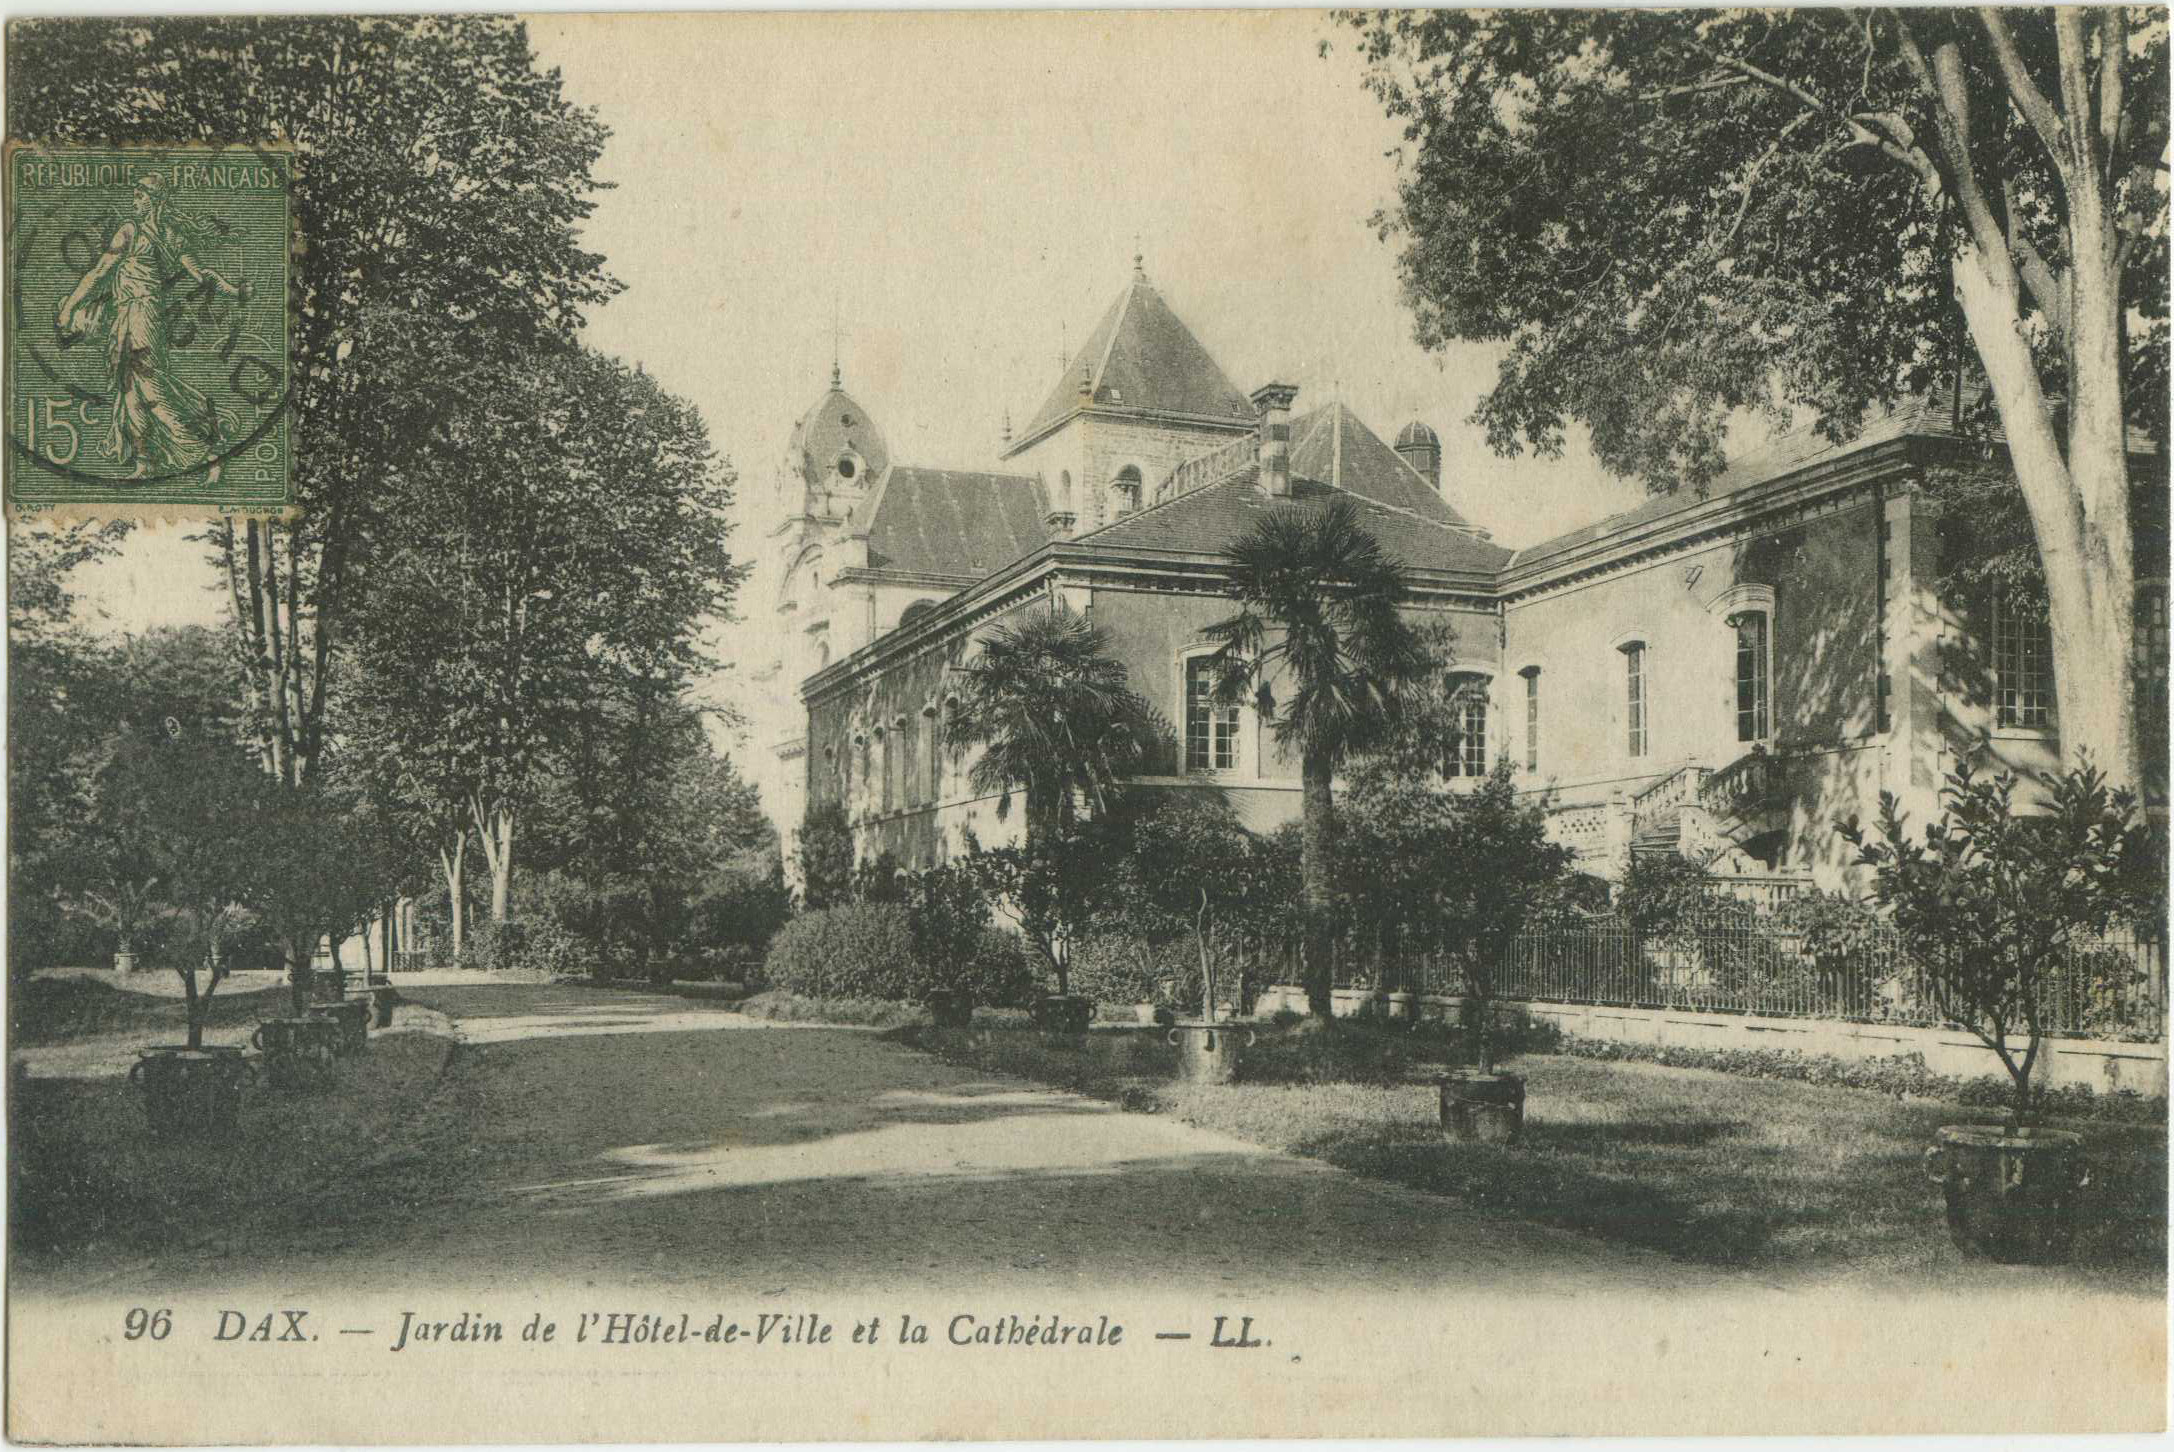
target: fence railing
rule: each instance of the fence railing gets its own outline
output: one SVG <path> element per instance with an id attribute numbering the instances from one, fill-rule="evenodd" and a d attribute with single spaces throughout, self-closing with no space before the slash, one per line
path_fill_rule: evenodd
<path id="1" fill-rule="evenodd" d="M 1615 916 L 1530 931 L 1514 939 L 1494 975 L 1494 995 L 1504 1000 L 1936 1026 L 1944 1022 L 1926 980 L 1893 936 L 1881 930 L 1839 938 L 1769 923 L 1701 922 L 1650 934 Z M 2041 1008 L 2046 1031 L 2065 1036 L 2157 1040 L 2165 1035 L 2168 985 L 2165 943 L 2132 930 L 2070 945 L 2044 993 Z M 1465 974 L 1455 954 L 1384 934 L 1370 938 L 1346 937 L 1331 945 L 1332 980 L 1335 987 L 1454 995 L 1465 991 Z M 1236 955 L 1253 985 L 1301 982 L 1299 948 L 1295 941 L 1248 941 Z"/>

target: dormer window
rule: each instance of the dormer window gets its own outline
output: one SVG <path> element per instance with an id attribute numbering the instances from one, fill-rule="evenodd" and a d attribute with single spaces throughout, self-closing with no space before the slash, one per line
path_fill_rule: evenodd
<path id="1" fill-rule="evenodd" d="M 1118 472 L 1113 481 L 1112 488 L 1116 516 L 1123 516 L 1138 512 L 1141 507 L 1143 492 L 1143 479 L 1141 471 L 1137 466 L 1127 465 Z"/>

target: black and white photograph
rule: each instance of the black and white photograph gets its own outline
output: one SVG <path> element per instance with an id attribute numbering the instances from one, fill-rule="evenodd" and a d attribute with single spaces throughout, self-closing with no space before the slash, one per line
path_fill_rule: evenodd
<path id="1" fill-rule="evenodd" d="M 2169 11 L 2152 7 L 16 15 L 5 41 L 6 1437 L 60 1445 L 402 1445 L 2164 1433 L 2168 1411 Z"/>

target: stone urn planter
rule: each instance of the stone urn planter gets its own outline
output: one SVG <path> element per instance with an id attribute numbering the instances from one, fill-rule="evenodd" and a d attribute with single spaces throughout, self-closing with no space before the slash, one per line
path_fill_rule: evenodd
<path id="1" fill-rule="evenodd" d="M 331 1084 L 341 1027 L 335 1020 L 314 1015 L 304 1017 L 272 1019 L 259 1023 L 251 1042 L 264 1053 L 265 1076 L 274 1089 L 288 1092 L 321 1090 Z"/>
<path id="2" fill-rule="evenodd" d="M 1416 1022 L 1418 1015 L 1417 995 L 1408 991 L 1392 991 L 1386 996 L 1385 1013 L 1390 1021 L 1408 1025 Z"/>
<path id="3" fill-rule="evenodd" d="M 934 990 L 927 995 L 926 1003 L 935 1027 L 949 1029 L 965 1028 L 970 1025 L 975 1005 L 973 995 L 964 989 Z"/>
<path id="4" fill-rule="evenodd" d="M 1439 1116 L 1445 1136 L 1455 1142 L 1511 1143 L 1521 1136 L 1526 1085 L 1519 1076 L 1498 1072 L 1492 1074 L 1453 1069 L 1439 1080 Z"/>
<path id="5" fill-rule="evenodd" d="M 127 949 L 123 949 L 115 952 L 113 956 L 113 966 L 116 973 L 126 975 L 134 972 L 137 954 Z"/>
<path id="6" fill-rule="evenodd" d="M 1924 1159 L 1927 1175 L 1943 1189 L 1947 1224 L 1953 1244 L 1968 1257 L 2012 1264 L 2051 1264 L 2067 1260 L 2073 1244 L 2078 1194 L 2089 1182 L 2080 1135 L 2068 1131 L 2016 1129 L 1993 1125 L 1953 1125 L 1940 1128 Z"/>
<path id="7" fill-rule="evenodd" d="M 1200 1084 L 1229 1084 L 1236 1081 L 1241 1071 L 1243 1052 L 1257 1040 L 1255 1030 L 1250 1026 L 1232 1024 L 1226 1021 L 1181 1021 L 1171 1026 L 1165 1038 L 1179 1050 L 1179 1075 L 1184 1082 Z"/>
<path id="8" fill-rule="evenodd" d="M 1039 999 L 1032 1012 L 1036 1024 L 1053 1039 L 1072 1040 L 1084 1035 L 1092 1018 L 1093 1006 L 1092 1000 L 1077 994 L 1052 994 Z"/>
<path id="9" fill-rule="evenodd" d="M 188 1048 L 177 1044 L 141 1049 L 128 1077 L 141 1091 L 147 1118 L 153 1133 L 163 1139 L 182 1140 L 229 1137 L 236 1131 L 244 1086 L 255 1079 L 255 1070 L 238 1047 Z"/>
<path id="10" fill-rule="evenodd" d="M 381 1029 L 389 1028 L 392 1024 L 394 1012 L 398 999 L 397 991 L 389 985 L 374 988 L 372 995 L 372 1002 L 374 1013 L 374 1027 Z"/>
<path id="11" fill-rule="evenodd" d="M 315 1005 L 311 1009 L 312 1016 L 332 1021 L 339 1028 L 334 1051 L 342 1056 L 358 1053 L 366 1048 L 372 1011 L 371 1003 L 361 999 L 348 999 L 336 1003 Z"/>

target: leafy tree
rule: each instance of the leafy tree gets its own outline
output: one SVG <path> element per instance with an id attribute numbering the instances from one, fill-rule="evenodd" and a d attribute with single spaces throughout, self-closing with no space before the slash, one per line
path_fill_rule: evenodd
<path id="1" fill-rule="evenodd" d="M 976 656 L 958 668 L 959 692 L 946 735 L 955 751 L 979 750 L 969 775 L 976 789 L 998 793 L 998 817 L 1008 814 L 1013 789 L 1023 789 L 1026 833 L 1029 840 L 1071 833 L 1083 802 L 1094 816 L 1108 812 L 1124 781 L 1157 747 L 1163 731 L 1151 707 L 1128 686 L 1125 666 L 1109 654 L 1105 633 L 1061 606 L 989 632 Z"/>
<path id="2" fill-rule="evenodd" d="M 128 733 L 118 738 L 95 774 L 89 800 L 101 858 L 110 881 L 139 893 L 142 905 L 168 923 L 152 950 L 181 979 L 186 996 L 189 1048 L 201 1048 L 205 1013 L 229 968 L 223 947 L 265 900 L 278 847 L 265 839 L 264 829 L 275 787 L 242 747 L 198 731 L 161 739 Z"/>
<path id="3" fill-rule="evenodd" d="M 1233 704 L 1250 694 L 1281 745 L 1298 755 L 1301 766 L 1305 983 L 1310 1012 L 1325 1023 L 1332 1017 L 1328 936 L 1331 930 L 1335 813 L 1332 784 L 1340 762 L 1389 738 L 1400 716 L 1400 694 L 1427 674 L 1434 665 L 1424 636 L 1400 614 L 1410 590 L 1404 571 L 1363 527 L 1355 506 L 1340 498 L 1321 508 L 1282 507 L 1272 511 L 1227 550 L 1228 592 L 1240 608 L 1204 632 L 1219 645 L 1212 659 L 1218 700 Z M 1272 683 L 1282 680 L 1289 697 L 1278 702 Z"/>
<path id="4" fill-rule="evenodd" d="M 1342 865 L 1353 914 L 1404 941 L 1443 948 L 1460 968 L 1475 1060 L 1484 1074 L 1493 1072 L 1492 1010 L 1497 972 L 1508 957 L 1511 942 L 1568 876 L 1574 853 L 1547 835 L 1548 804 L 1544 797 L 1521 798 L 1506 757 L 1471 789 L 1451 789 L 1438 774 L 1368 772 L 1360 774 L 1346 805 Z"/>
<path id="5" fill-rule="evenodd" d="M 1504 347 L 1499 376 L 1474 415 L 1499 450 L 1559 451 L 1568 422 L 1585 424 L 1602 464 L 1662 490 L 1713 479 L 1732 410 L 1807 411 L 1830 439 L 1854 435 L 1870 410 L 1952 385 L 1968 358 L 1983 375 L 2046 576 L 2064 740 L 2138 780 L 2138 732 L 2130 705 L 2108 684 L 2129 677 L 2135 628 L 2128 426 L 2168 440 L 2167 21 L 2145 8 L 1809 9 L 1351 12 L 1374 93 L 1406 128 L 1399 205 L 1377 220 L 1399 244 L 1401 274 L 1423 346 L 1475 341 Z"/>
<path id="6" fill-rule="evenodd" d="M 796 865 L 801 882 L 804 907 L 812 911 L 838 905 L 851 899 L 855 851 L 853 835 L 845 807 L 834 800 L 810 807 L 796 844 Z"/>
<path id="7" fill-rule="evenodd" d="M 1121 855 L 1114 856 L 1104 910 L 1097 921 L 1150 943 L 1173 938 L 1188 942 L 1198 963 L 1202 1017 L 1213 1021 L 1218 1003 L 1216 957 L 1219 929 L 1236 925 L 1270 899 L 1276 884 L 1263 850 L 1224 802 L 1189 796 L 1163 802 L 1130 824 Z M 1236 985 L 1235 999 L 1242 1002 L 1244 990 Z"/>
<path id="8" fill-rule="evenodd" d="M 663 783 L 659 756 L 687 725 L 678 697 L 698 667 L 701 624 L 728 603 L 743 574 L 724 546 L 732 475 L 714 454 L 699 414 L 639 371 L 579 348 L 554 348 L 524 356 L 441 430 L 424 457 L 428 470 L 400 489 L 410 534 L 376 565 L 371 603 L 354 620 L 355 652 L 376 692 L 373 754 L 404 766 L 397 799 L 441 836 L 450 889 L 466 839 L 443 796 L 457 790 L 491 877 L 491 918 L 503 921 L 511 910 L 517 830 L 559 761 L 581 757 L 574 784 L 609 785 L 627 803 L 618 815 L 638 818 Z"/>
<path id="9" fill-rule="evenodd" d="M 2028 1125 L 2039 1111 L 2030 1083 L 2045 1037 L 2046 997 L 2056 968 L 2072 947 L 2122 919 L 2164 924 L 2165 843 L 2138 820 L 2136 796 L 2126 788 L 2111 788 L 2088 762 L 2050 782 L 2042 813 L 2017 811 L 2012 775 L 1983 778 L 1966 759 L 1948 778 L 1942 793 L 1943 815 L 1914 839 L 1892 793 L 1882 793 L 1878 819 L 1869 833 L 1852 816 L 1839 830 L 1873 874 L 1873 897 L 1883 907 L 1943 1016 L 1970 1031 L 1996 1053 L 2011 1079 L 2010 1122 Z M 2026 1040 L 2020 1057 L 2011 1045 L 2018 1033 Z"/>
<path id="10" fill-rule="evenodd" d="M 992 848 L 982 846 L 969 831 L 966 835 L 966 853 L 959 861 L 996 912 L 1012 920 L 1051 974 L 1058 996 L 1071 993 L 1070 961 L 1073 944 L 1089 931 L 1095 914 L 1106 897 L 1109 865 L 1123 849 L 1109 820 L 1103 819 L 1077 823 L 1068 833 L 1047 831 L 1014 845 Z"/>
<path id="11" fill-rule="evenodd" d="M 286 138 L 297 156 L 291 175 L 297 230 L 310 244 L 297 255 L 289 398 L 297 511 L 292 523 L 220 523 L 205 534 L 219 581 L 233 598 L 233 628 L 258 749 L 268 771 L 287 788 L 306 788 L 337 734 L 327 711 L 347 629 L 365 598 L 377 546 L 411 536 L 404 489 L 418 450 L 469 408 L 469 395 L 545 339 L 566 336 L 619 286 L 578 242 L 606 132 L 593 113 L 565 102 L 558 73 L 538 71 L 521 23 L 488 16 L 297 17 L 29 21 L 11 28 L 7 76 L 9 133 L 61 141 L 164 142 L 190 136 Z M 306 976 L 307 954 L 290 965 Z"/>
<path id="12" fill-rule="evenodd" d="M 79 564 L 109 554 L 126 531 L 126 526 L 56 526 L 15 523 L 8 528 L 8 853 L 7 934 L 10 971 L 21 972 L 51 962 L 69 943 L 62 888 L 83 882 L 81 851 L 86 820 L 86 748 L 107 734 L 121 693 L 110 650 L 83 626 L 68 578 Z"/>

